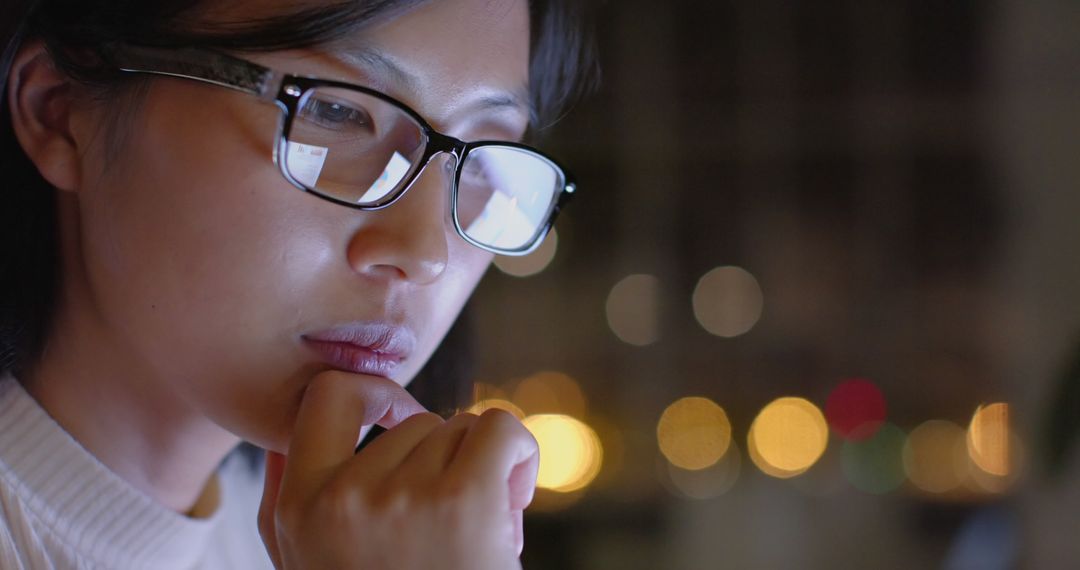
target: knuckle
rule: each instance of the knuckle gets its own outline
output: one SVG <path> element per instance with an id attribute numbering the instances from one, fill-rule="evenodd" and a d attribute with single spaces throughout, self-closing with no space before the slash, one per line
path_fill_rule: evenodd
<path id="1" fill-rule="evenodd" d="M 352 521 L 364 511 L 369 499 L 368 494 L 364 489 L 346 478 L 338 478 L 329 482 L 317 498 L 316 509 L 320 518 L 325 520 L 330 524 L 344 524 Z"/>
<path id="2" fill-rule="evenodd" d="M 312 505 L 307 530 L 311 530 L 312 525 L 322 528 L 348 532 L 349 530 L 361 527 L 370 514 L 369 510 L 365 508 L 366 500 L 357 493 L 332 492 L 323 494 L 317 497 Z"/>

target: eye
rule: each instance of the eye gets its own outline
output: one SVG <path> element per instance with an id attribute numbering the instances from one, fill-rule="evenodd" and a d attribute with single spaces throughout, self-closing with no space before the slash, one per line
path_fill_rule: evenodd
<path id="1" fill-rule="evenodd" d="M 302 118 L 323 128 L 338 131 L 353 131 L 362 130 L 371 131 L 374 127 L 371 117 L 362 107 L 342 101 L 315 97 L 311 97 L 305 103 L 301 111 Z"/>

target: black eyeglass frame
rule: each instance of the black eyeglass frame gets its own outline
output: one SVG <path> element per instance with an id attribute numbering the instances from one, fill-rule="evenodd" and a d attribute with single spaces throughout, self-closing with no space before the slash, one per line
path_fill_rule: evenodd
<path id="1" fill-rule="evenodd" d="M 536 148 L 516 142 L 488 140 L 466 142 L 437 131 L 411 107 L 382 92 L 352 83 L 280 72 L 247 60 L 213 50 L 193 48 L 168 49 L 120 44 L 111 44 L 102 50 L 107 61 L 121 72 L 150 74 L 189 79 L 228 88 L 255 96 L 264 101 L 276 104 L 284 114 L 277 127 L 277 140 L 273 150 L 273 161 L 287 181 L 298 188 L 328 201 L 361 211 L 375 211 L 389 207 L 402 197 L 436 155 L 445 152 L 451 154 L 456 161 L 451 194 L 451 216 L 456 233 L 467 242 L 486 251 L 502 255 L 522 256 L 537 249 L 553 225 L 558 214 L 575 194 L 576 185 L 569 171 L 553 158 Z M 293 124 L 305 94 L 321 86 L 355 91 L 391 104 L 402 111 L 421 127 L 425 147 L 418 164 L 393 190 L 374 204 L 357 204 L 327 195 L 299 181 L 290 172 L 284 159 Z M 474 150 L 487 147 L 508 148 L 527 152 L 549 163 L 561 176 L 561 189 L 553 200 L 545 221 L 529 243 L 517 249 L 501 249 L 481 243 L 468 236 L 460 222 L 457 209 L 458 189 L 466 156 Z"/>

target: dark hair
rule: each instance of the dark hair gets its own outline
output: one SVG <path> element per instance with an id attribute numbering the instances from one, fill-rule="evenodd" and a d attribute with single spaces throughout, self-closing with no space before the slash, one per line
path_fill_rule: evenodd
<path id="1" fill-rule="evenodd" d="M 34 365 L 43 350 L 58 290 L 59 270 L 55 190 L 43 179 L 15 139 L 6 94 L 7 77 L 16 52 L 26 40 L 42 40 L 58 67 L 78 82 L 104 94 L 115 95 L 144 79 L 124 78 L 103 62 L 97 48 L 110 42 L 167 47 L 196 47 L 225 50 L 268 51 L 326 45 L 430 0 L 353 0 L 333 1 L 255 20 L 211 23 L 199 18 L 203 3 L 194 0 L 7 0 L 0 9 L 0 45 L 5 46 L 0 61 L 0 168 L 0 177 L 4 182 L 0 212 L 0 373 L 11 371 L 17 374 Z M 532 32 L 530 80 L 534 110 L 532 134 L 544 129 L 581 95 L 594 86 L 597 71 L 593 44 L 587 31 L 586 4 L 581 0 L 529 0 Z M 451 408 L 468 395 L 462 365 L 454 363 L 466 345 L 461 327 L 457 325 L 414 383 L 416 391 L 435 409 Z"/>

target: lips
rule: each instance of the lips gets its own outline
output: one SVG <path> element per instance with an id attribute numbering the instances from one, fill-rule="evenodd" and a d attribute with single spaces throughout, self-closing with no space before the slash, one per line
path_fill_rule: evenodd
<path id="1" fill-rule="evenodd" d="M 392 378 L 393 374 L 398 367 L 412 352 L 416 343 L 415 337 L 409 329 L 384 323 L 372 322 L 361 322 L 342 325 L 329 329 L 303 335 L 304 342 L 311 348 L 328 364 L 338 369 L 356 373 Z"/>

